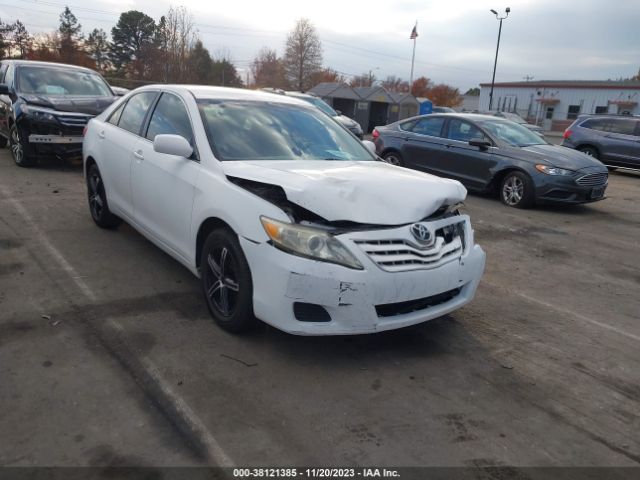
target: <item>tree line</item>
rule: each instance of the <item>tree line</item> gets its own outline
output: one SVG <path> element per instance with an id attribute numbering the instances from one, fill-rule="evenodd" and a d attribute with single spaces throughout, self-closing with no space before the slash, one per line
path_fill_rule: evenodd
<path id="1" fill-rule="evenodd" d="M 31 35 L 19 19 L 11 25 L 0 20 L 0 58 L 8 57 L 67 63 L 85 66 L 99 71 L 115 85 L 133 87 L 149 82 L 190 83 L 259 88 L 267 87 L 305 91 L 322 82 L 341 82 L 356 87 L 381 86 L 392 92 L 411 93 L 418 97 L 427 97 L 437 105 L 458 106 L 462 100 L 459 90 L 445 84 L 436 84 L 426 77 L 419 77 L 411 85 L 400 77 L 392 76 L 379 80 L 370 72 L 359 75 L 346 75 L 323 65 L 322 45 L 316 29 L 308 19 L 299 19 L 287 36 L 282 57 L 272 47 L 262 47 L 250 64 L 251 78 L 243 82 L 228 52 L 222 49 L 212 55 L 199 37 L 193 16 L 184 7 L 170 8 L 157 22 L 144 12 L 133 10 L 122 13 L 108 35 L 102 28 L 95 28 L 85 35 L 77 18 L 67 6 L 60 15 L 58 29 L 49 33 Z"/>

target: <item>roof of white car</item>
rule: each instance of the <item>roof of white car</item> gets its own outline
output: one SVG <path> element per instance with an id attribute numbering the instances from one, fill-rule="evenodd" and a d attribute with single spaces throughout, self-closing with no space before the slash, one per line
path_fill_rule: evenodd
<path id="1" fill-rule="evenodd" d="M 198 85 L 150 85 L 135 90 L 138 91 L 145 89 L 162 89 L 167 91 L 180 92 L 184 93 L 188 92 L 194 95 L 195 99 L 209 99 L 240 100 L 274 102 L 308 106 L 308 103 L 298 99 L 275 93 L 266 92 L 261 90 L 253 90 L 236 88 Z"/>

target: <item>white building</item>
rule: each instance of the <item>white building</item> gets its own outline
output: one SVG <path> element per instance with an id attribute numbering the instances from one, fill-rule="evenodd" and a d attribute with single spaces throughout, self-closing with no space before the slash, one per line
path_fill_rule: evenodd
<path id="1" fill-rule="evenodd" d="M 626 114 L 640 114 L 640 82 L 636 81 L 532 81 L 528 82 L 503 82 L 494 84 L 492 110 L 516 112 L 530 122 L 542 126 L 544 130 L 563 130 L 576 119 L 579 114 L 605 113 Z M 479 110 L 484 111 L 489 110 L 490 83 L 482 83 L 481 86 Z"/>

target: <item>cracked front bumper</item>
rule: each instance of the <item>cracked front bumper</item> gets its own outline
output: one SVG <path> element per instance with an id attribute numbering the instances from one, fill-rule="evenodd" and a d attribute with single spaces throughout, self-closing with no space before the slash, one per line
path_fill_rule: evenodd
<path id="1" fill-rule="evenodd" d="M 267 243 L 255 243 L 240 237 L 240 242 L 252 272 L 254 313 L 258 318 L 279 329 L 293 334 L 306 335 L 339 335 L 372 333 L 409 326 L 437 318 L 458 309 L 472 300 L 483 272 L 485 263 L 485 252 L 477 245 L 472 245 L 459 257 L 435 268 L 396 272 L 383 271 L 363 253 L 354 251 L 364 266 L 364 270 L 355 270 L 329 263 L 298 257 L 281 251 Z M 330 317 L 330 321 L 299 321 L 294 313 L 294 303 L 310 304 L 322 307 Z M 392 305 L 428 300 L 432 298 L 441 299 L 429 306 L 429 301 L 423 302 L 425 307 L 408 313 L 382 314 Z"/>

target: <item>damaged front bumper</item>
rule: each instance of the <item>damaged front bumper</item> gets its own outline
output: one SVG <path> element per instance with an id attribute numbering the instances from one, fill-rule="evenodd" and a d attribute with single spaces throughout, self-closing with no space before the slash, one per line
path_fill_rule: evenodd
<path id="1" fill-rule="evenodd" d="M 410 233 L 410 225 L 387 229 L 345 233 L 336 237 L 358 258 L 364 270 L 355 270 L 329 263 L 302 258 L 279 250 L 268 243 L 257 243 L 241 238 L 241 244 L 252 271 L 254 313 L 258 318 L 286 332 L 303 335 L 334 335 L 372 333 L 399 328 L 424 322 L 444 315 L 463 306 L 472 300 L 484 270 L 485 254 L 481 248 L 473 243 L 473 233 L 467 216 L 457 216 L 435 222 L 425 222 L 436 235 L 434 244 L 425 248 L 417 246 Z M 460 225 L 459 234 L 453 235 L 453 224 Z"/>
<path id="2" fill-rule="evenodd" d="M 28 136 L 29 143 L 44 144 L 61 144 L 65 145 L 72 144 L 82 144 L 83 140 L 83 136 L 72 136 L 50 135 L 44 135 L 32 134 Z"/>

